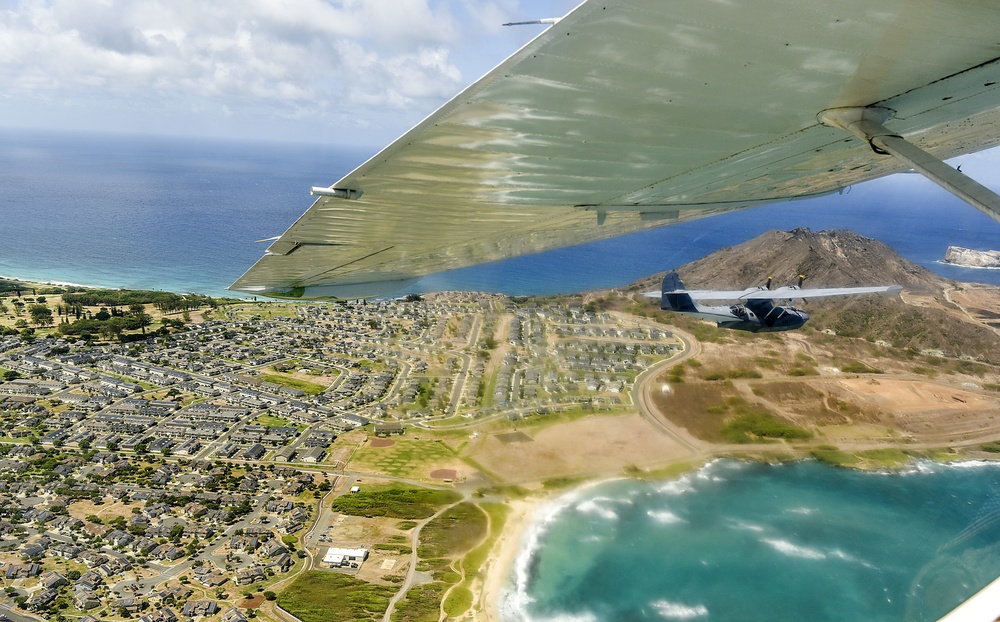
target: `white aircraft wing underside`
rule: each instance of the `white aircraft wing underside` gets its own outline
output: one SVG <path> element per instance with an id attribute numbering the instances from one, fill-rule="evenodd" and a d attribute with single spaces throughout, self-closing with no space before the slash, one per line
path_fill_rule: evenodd
<path id="1" fill-rule="evenodd" d="M 764 203 L 818 195 L 907 168 L 896 159 L 876 154 L 865 141 L 819 122 L 816 115 L 828 108 L 876 105 L 896 111 L 886 127 L 941 159 L 1000 145 L 1000 4 L 987 0 L 735 0 L 720 1 L 589 0 L 332 187 L 361 195 L 356 199 L 321 196 L 230 289 L 268 295 L 362 297 L 388 293 L 425 274 L 560 247 Z"/>

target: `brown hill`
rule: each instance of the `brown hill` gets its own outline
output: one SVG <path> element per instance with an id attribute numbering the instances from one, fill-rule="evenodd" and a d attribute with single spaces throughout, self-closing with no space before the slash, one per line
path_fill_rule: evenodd
<path id="1" fill-rule="evenodd" d="M 839 335 L 886 342 L 896 347 L 920 351 L 935 350 L 953 356 L 963 355 L 995 363 L 1000 362 L 1000 334 L 947 299 L 946 291 L 962 286 L 937 275 L 901 257 L 887 244 L 848 231 L 836 230 L 814 232 L 800 227 L 791 231 L 770 231 L 740 245 L 726 248 L 677 269 L 686 287 L 693 289 L 739 289 L 765 283 L 768 276 L 775 276 L 775 286 L 795 284 L 800 273 L 807 276 L 806 287 L 834 287 L 891 284 L 904 286 L 903 296 L 861 296 L 832 299 L 813 299 L 805 306 L 813 317 L 806 329 L 833 331 Z M 634 284 L 639 291 L 657 290 L 663 273 Z"/>
<path id="2" fill-rule="evenodd" d="M 835 230 L 813 232 L 806 228 L 798 228 L 791 231 L 769 231 L 745 243 L 720 250 L 704 258 L 683 266 L 678 271 L 686 286 L 695 288 L 737 289 L 764 283 L 768 276 L 775 276 L 775 285 L 795 284 L 798 274 L 806 275 L 808 286 L 819 287 L 857 286 L 896 283 L 911 293 L 938 293 L 951 282 L 901 257 L 889 246 L 881 242 L 849 231 Z"/>

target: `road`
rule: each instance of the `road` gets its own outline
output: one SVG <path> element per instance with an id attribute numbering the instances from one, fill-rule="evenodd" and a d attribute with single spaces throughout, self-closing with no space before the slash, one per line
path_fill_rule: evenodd
<path id="1" fill-rule="evenodd" d="M 640 374 L 633 385 L 632 400 L 642 416 L 654 426 L 686 449 L 694 457 L 702 455 L 703 449 L 696 439 L 685 430 L 675 425 L 666 417 L 661 414 L 652 399 L 652 392 L 662 390 L 661 385 L 655 381 L 664 370 L 700 354 L 701 346 L 693 336 L 670 326 L 670 330 L 684 343 L 684 350 L 680 354 L 656 364 Z"/>

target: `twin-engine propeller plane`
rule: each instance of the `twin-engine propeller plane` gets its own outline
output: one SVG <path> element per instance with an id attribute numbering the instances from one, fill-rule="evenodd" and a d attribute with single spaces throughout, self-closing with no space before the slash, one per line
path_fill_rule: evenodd
<path id="1" fill-rule="evenodd" d="M 718 327 L 753 332 L 772 332 L 798 329 L 809 320 L 809 314 L 793 306 L 780 306 L 773 303 L 777 300 L 877 293 L 897 293 L 903 290 L 899 285 L 836 288 L 817 288 L 803 289 L 801 285 L 805 277 L 800 275 L 798 285 L 771 289 L 772 278 L 768 278 L 766 285 L 739 290 L 686 290 L 677 273 L 672 271 L 663 278 L 661 292 L 648 292 L 646 297 L 661 297 L 661 309 L 689 315 L 716 322 Z M 739 303 L 723 306 L 706 306 L 698 304 L 697 300 L 739 300 Z"/>

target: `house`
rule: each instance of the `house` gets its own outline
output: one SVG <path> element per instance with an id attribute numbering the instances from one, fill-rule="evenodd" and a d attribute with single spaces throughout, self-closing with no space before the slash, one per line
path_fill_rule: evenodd
<path id="1" fill-rule="evenodd" d="M 50 571 L 41 576 L 41 582 L 44 588 L 57 588 L 64 585 L 68 585 L 68 581 L 65 576 L 55 571 Z"/>
<path id="2" fill-rule="evenodd" d="M 58 596 L 58 590 L 53 588 L 46 588 L 33 594 L 26 603 L 33 608 L 41 608 L 46 606 L 53 602 Z"/>
<path id="3" fill-rule="evenodd" d="M 171 609 L 164 607 L 158 609 L 155 611 L 142 616 L 137 620 L 140 622 L 177 622 L 178 617 Z"/>
<path id="4" fill-rule="evenodd" d="M 203 600 L 199 601 L 189 601 L 183 606 L 182 615 L 191 617 L 196 616 L 206 616 L 213 615 L 218 612 L 218 606 L 215 601 L 207 600 Z"/>
<path id="5" fill-rule="evenodd" d="M 395 435 L 402 435 L 404 432 L 404 428 L 403 424 L 397 421 L 391 421 L 389 422 L 375 423 L 375 432 L 376 436 L 383 437 Z"/>
<path id="6" fill-rule="evenodd" d="M 221 622 L 248 622 L 248 618 L 237 608 L 234 607 L 226 610 L 221 617 Z"/>
<path id="7" fill-rule="evenodd" d="M 94 591 L 85 589 L 77 589 L 74 596 L 73 603 L 76 608 L 82 610 L 87 610 L 95 608 L 101 605 L 101 601 Z"/>
<path id="8" fill-rule="evenodd" d="M 236 581 L 238 585 L 248 585 L 258 581 L 262 581 L 266 580 L 266 574 L 259 568 L 251 568 L 239 571 L 238 572 Z"/>

